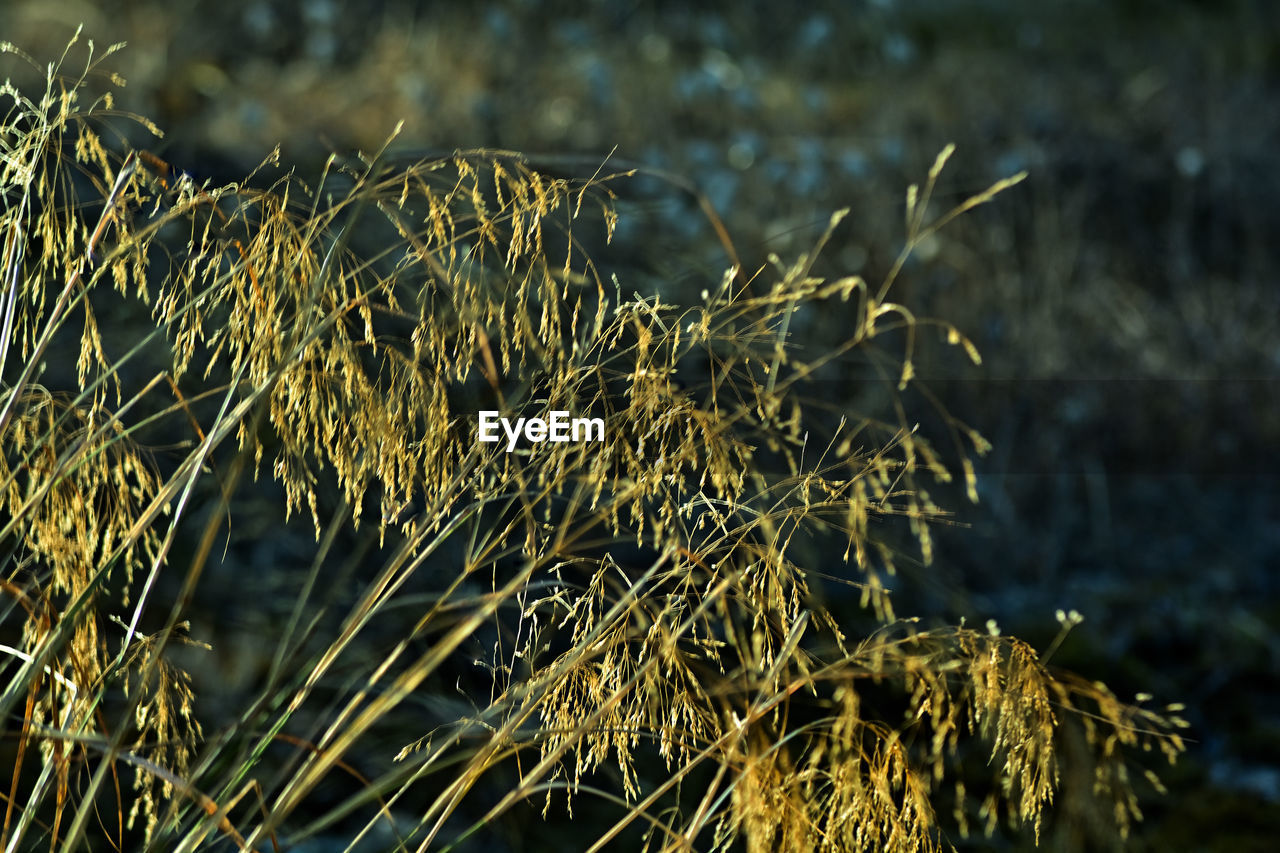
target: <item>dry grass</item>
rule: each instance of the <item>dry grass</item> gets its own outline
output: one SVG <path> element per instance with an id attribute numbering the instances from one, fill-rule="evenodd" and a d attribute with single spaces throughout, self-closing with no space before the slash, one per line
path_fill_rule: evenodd
<path id="1" fill-rule="evenodd" d="M 393 168 L 376 155 L 351 164 L 332 159 L 316 187 L 290 176 L 203 187 L 141 153 L 120 157 L 104 144 L 111 98 L 81 103 L 96 57 L 70 78 L 66 57 L 34 100 L 9 87 L 2 140 L 4 321 L 3 490 L 5 684 L 0 713 L 15 763 L 5 801 L 5 849 L 112 845 L 183 851 L 220 843 L 258 851 L 316 836 L 340 821 L 371 834 L 391 826 L 394 849 L 448 848 L 526 802 L 610 815 L 585 848 L 645 842 L 649 849 L 947 849 L 955 832 L 1040 823 L 1059 783 L 1062 738 L 1084 738 L 1095 773 L 1095 808 L 1122 834 L 1138 815 L 1123 760 L 1127 747 L 1181 750 L 1177 717 L 1118 702 L 1106 688 L 1051 671 L 1031 647 L 995 629 L 924 628 L 896 616 L 884 583 L 896 553 L 877 528 L 905 523 L 928 563 L 931 526 L 947 518 L 926 487 L 951 477 L 943 456 L 900 407 L 833 420 L 805 389 L 818 372 L 891 342 L 899 389 L 912 382 L 915 336 L 932 333 L 978 357 L 960 331 L 891 301 L 899 263 L 881 283 L 810 274 L 825 238 L 797 260 L 752 273 L 734 267 L 692 304 L 670 304 L 599 276 L 578 237 L 613 230 L 612 174 L 574 181 L 540 176 L 515 155 L 479 151 Z M 317 543 L 311 567 L 269 637 L 271 667 L 240 715 L 204 735 L 186 674 L 169 662 L 233 498 L 251 471 L 281 485 L 286 512 L 309 515 Z M 474 440 L 480 408 L 523 417 L 558 409 L 605 418 L 603 444 L 532 444 L 513 453 Z M 469 671 L 488 685 L 454 718 L 407 732 L 407 711 L 468 665 L 479 637 L 493 646 Z M 954 217 L 991 199 L 1016 177 L 934 217 L 928 201 L 948 150 L 908 200 L 906 254 Z M 359 590 L 348 602 L 325 593 L 342 570 L 337 539 L 358 524 L 376 527 L 380 545 L 353 569 Z M 849 317 L 847 340 L 814 353 L 788 332 L 792 316 L 808 307 Z M 151 316 L 154 331 L 116 356 L 103 341 L 99 319 L 113 299 Z M 867 625 L 839 625 L 811 584 L 838 564 L 866 607 Z M 981 436 L 946 418 L 958 468 L 973 493 L 971 455 L 987 449 Z M 79 343 L 75 372 L 45 365 Z M 176 459 L 143 442 L 161 434 Z"/>

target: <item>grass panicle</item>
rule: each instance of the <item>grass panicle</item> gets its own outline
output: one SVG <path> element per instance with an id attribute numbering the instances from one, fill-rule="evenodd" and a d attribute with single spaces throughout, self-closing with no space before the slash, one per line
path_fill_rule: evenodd
<path id="1" fill-rule="evenodd" d="M 903 389 L 912 383 L 914 336 L 931 326 L 980 361 L 961 331 L 890 300 L 911 247 L 1016 181 L 1012 178 L 934 217 L 929 196 L 950 148 L 907 199 L 907 249 L 884 282 L 816 276 L 814 266 L 840 215 L 808 254 L 752 271 L 734 267 L 700 294 L 636 293 L 586 253 L 613 236 L 616 173 L 571 180 L 538 174 L 517 154 L 475 150 L 405 165 L 383 155 L 331 160 L 312 184 L 269 160 L 247 180 L 221 185 L 184 175 L 148 153 L 115 150 L 109 95 L 84 106 L 99 59 L 70 77 L 71 49 L 33 100 L 7 85 L 0 128 L 5 339 L 0 440 L 4 738 L 15 762 L 5 798 L 4 849 L 74 849 L 97 837 L 121 848 L 266 850 L 335 832 L 392 850 L 463 849 L 506 815 L 530 806 L 584 820 L 583 849 L 942 850 L 972 825 L 991 834 L 1006 822 L 1039 831 L 1071 758 L 1094 768 L 1095 809 L 1122 833 L 1138 816 L 1124 752 L 1158 745 L 1172 759 L 1182 747 L 1176 710 L 1159 713 L 1048 667 L 1032 647 L 995 629 L 926 628 L 896 615 L 887 584 L 902 553 L 889 531 L 913 535 L 922 564 L 932 559 L 930 528 L 948 517 L 927 491 L 958 465 L 975 500 L 972 459 L 989 445 L 950 417 L 953 463 L 893 400 L 885 412 L 846 413 L 812 390 L 835 367 L 891 345 L 901 356 L 873 361 Z M 202 660 L 193 642 L 224 542 L 244 519 L 245 495 L 273 495 L 283 515 L 309 518 L 315 548 L 271 613 L 258 643 L 266 662 L 233 711 L 210 719 L 179 660 Z M 600 443 L 480 444 L 476 413 L 493 409 L 512 419 L 562 411 L 604 419 Z M 790 325 L 806 311 L 840 312 L 848 334 L 833 346 L 808 346 Z M 861 602 L 854 615 L 827 602 L 846 588 Z"/>

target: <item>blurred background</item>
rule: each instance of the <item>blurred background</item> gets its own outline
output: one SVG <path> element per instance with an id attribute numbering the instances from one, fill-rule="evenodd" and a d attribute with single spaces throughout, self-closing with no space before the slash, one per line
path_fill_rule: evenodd
<path id="1" fill-rule="evenodd" d="M 533 165 L 587 177 L 609 158 L 613 168 L 641 165 L 682 177 L 704 194 L 724 221 L 747 270 L 810 248 L 836 209 L 851 208 L 816 268 L 823 275 L 859 274 L 878 284 L 902 247 L 905 187 L 922 179 L 945 144 L 958 146 L 934 193 L 936 213 L 1023 169 L 1029 178 L 921 246 L 895 286 L 895 300 L 960 327 L 985 357 L 972 369 L 958 352 L 923 341 L 918 374 L 940 403 L 995 444 L 978 466 L 980 503 L 968 504 L 960 487 L 940 486 L 934 498 L 955 511 L 956 526 L 940 532 L 936 560 L 898 578 L 898 614 L 982 624 L 987 619 L 1045 649 L 1058 631 L 1054 611 L 1076 609 L 1085 617 L 1052 661 L 1108 683 L 1125 700 L 1142 691 L 1188 706 L 1190 752 L 1165 777 L 1169 795 L 1143 794 L 1147 819 L 1129 849 L 1270 850 L 1280 831 L 1280 172 L 1280 5 L 1266 0 L 1052 0 L 876 0 L 796 4 L 599 2 L 584 11 L 558 0 L 446 3 L 338 0 L 99 0 L 3 0 L 0 35 L 42 63 L 58 58 L 78 25 L 84 32 L 64 71 L 83 67 L 83 39 L 129 45 L 96 67 L 127 78 L 114 106 L 155 119 L 164 139 L 121 120 L 121 145 L 143 146 L 199 179 L 238 180 L 279 145 L 284 163 L 316 176 L 330 152 L 376 151 L 403 120 L 394 148 L 405 156 L 484 146 L 528 152 Z M 691 195 L 672 182 L 641 177 L 618 185 L 623 206 L 614 255 L 628 287 L 694 293 L 718 280 L 728 258 Z M 221 664 L 196 676 L 202 693 L 228 694 L 252 666 L 252 634 L 219 638 Z M 791 329 L 799 335 L 838 336 L 840 316 L 800 316 Z M 38 75 L 9 58 L 3 70 L 30 95 L 44 89 Z M 263 532 L 277 559 L 287 559 L 292 534 Z M 853 402 L 860 389 L 834 382 L 818 395 Z"/>

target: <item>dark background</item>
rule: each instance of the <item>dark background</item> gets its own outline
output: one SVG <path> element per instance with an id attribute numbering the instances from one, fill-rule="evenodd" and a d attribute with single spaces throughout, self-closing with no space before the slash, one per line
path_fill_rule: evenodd
<path id="1" fill-rule="evenodd" d="M 794 4 L 604 2 L 583 13 L 574 4 L 533 0 L 447 4 L 334 0 L 0 3 L 0 34 L 43 63 L 60 55 L 78 23 L 97 46 L 129 42 L 98 67 L 125 75 L 116 106 L 152 117 L 168 135 L 159 141 L 121 122 L 129 144 L 145 146 L 197 178 L 236 180 L 281 144 L 282 161 L 314 175 L 330 151 L 376 150 L 403 119 L 395 148 L 407 154 L 487 146 L 528 151 L 552 168 L 589 175 L 611 150 L 617 164 L 639 163 L 691 179 L 718 209 L 750 271 L 774 251 L 786 261 L 813 244 L 835 208 L 852 208 L 816 269 L 824 275 L 860 274 L 878 283 L 903 243 L 903 195 L 949 141 L 958 148 L 938 187 L 936 211 L 1022 169 L 1030 178 L 921 246 L 893 293 L 915 311 L 951 321 L 976 342 L 985 364 L 972 370 L 958 353 L 927 345 L 918 372 L 943 402 L 996 446 L 978 465 L 980 504 L 967 504 L 959 487 L 935 493 L 963 525 L 940 532 L 936 563 L 904 574 L 897 595 L 898 613 L 980 624 L 989 618 L 1044 649 L 1057 631 L 1056 608 L 1086 616 L 1053 661 L 1109 683 L 1123 699 L 1143 691 L 1188 705 L 1190 752 L 1165 776 L 1168 797 L 1143 796 L 1147 817 L 1131 849 L 1265 850 L 1280 833 L 1280 289 L 1280 126 L 1280 11 L 1266 0 L 1228 2 L 937 0 Z M 635 289 L 694 294 L 718 279 L 727 259 L 696 205 L 670 185 L 639 178 L 625 197 L 615 250 Z M 195 677 L 206 692 L 225 696 L 253 665 L 249 630 L 214 638 L 219 662 Z M 797 335 L 839 335 L 840 316 L 797 316 Z M 859 391 L 835 381 L 820 396 L 853 399 Z M 283 533 L 271 547 L 282 561 L 293 547 Z"/>

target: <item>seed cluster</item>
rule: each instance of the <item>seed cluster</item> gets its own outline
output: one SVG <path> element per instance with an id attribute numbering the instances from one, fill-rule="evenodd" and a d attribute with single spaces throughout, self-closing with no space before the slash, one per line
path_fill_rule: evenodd
<path id="1" fill-rule="evenodd" d="M 4 86 L 11 105 L 0 126 L 6 358 L 0 437 L 4 512 L 4 626 L 22 624 L 0 710 L 48 772 L 7 802 L 30 801 L 58 841 L 82 836 L 100 803 L 111 801 L 160 849 L 215 832 L 253 850 L 299 830 L 295 819 L 336 775 L 367 780 L 349 798 L 354 811 L 378 802 L 367 820 L 396 822 L 388 803 L 428 790 L 422 811 L 395 832 L 414 846 L 446 842 L 473 789 L 494 777 L 511 780 L 484 818 L 533 798 L 579 802 L 606 787 L 623 807 L 599 844 L 639 832 L 651 847 L 769 850 L 945 849 L 937 803 L 949 801 L 962 831 L 976 818 L 992 833 L 1003 818 L 1037 827 L 1060 781 L 1060 731 L 1074 725 L 1092 747 L 1098 795 L 1123 831 L 1137 814 L 1119 745 L 1181 750 L 1177 717 L 1118 702 L 1106 688 L 1051 672 L 1027 644 L 993 630 L 924 629 L 895 615 L 886 586 L 897 554 L 875 525 L 904 519 L 928 565 L 931 525 L 946 517 L 925 486 L 951 477 L 942 455 L 897 409 L 888 416 L 832 417 L 808 385 L 823 369 L 888 340 L 905 342 L 892 372 L 899 390 L 912 384 L 914 336 L 931 327 L 979 361 L 960 331 L 889 300 L 908 252 L 949 221 L 1018 180 L 1005 181 L 930 220 L 929 195 L 951 149 L 907 198 L 907 249 L 883 283 L 816 277 L 812 266 L 841 215 L 807 255 L 750 273 L 735 265 L 695 301 L 630 292 L 580 250 L 585 231 L 614 232 L 613 175 L 553 180 L 507 152 L 476 151 L 394 167 L 380 154 L 346 164 L 333 157 L 314 186 L 294 176 L 216 186 L 174 173 L 153 155 L 111 153 L 98 126 L 111 99 L 79 104 L 92 61 L 77 79 L 53 74 L 39 101 Z M 277 635 L 262 638 L 276 658 L 262 692 L 237 720 L 204 741 L 188 677 L 169 660 L 232 494 L 266 462 L 288 514 L 306 511 L 318 541 L 312 572 Z M 474 662 L 489 696 L 406 737 L 404 713 L 484 636 L 492 652 Z M 518 420 L 567 411 L 604 422 L 600 442 L 533 442 L 513 449 L 476 440 L 480 411 Z M 317 595 L 338 528 L 376 524 L 381 555 L 358 568 L 359 592 L 348 601 Z M 106 297 L 128 300 L 152 319 L 152 329 L 124 353 L 111 352 L 101 330 Z M 806 309 L 849 316 L 848 336 L 833 346 L 806 347 L 789 326 Z M 855 628 L 825 605 L 810 580 L 823 574 L 859 590 L 868 622 Z M 78 335 L 77 371 L 65 389 L 42 386 L 38 364 Z M 971 454 L 986 452 L 986 440 L 948 416 L 967 490 L 976 499 Z M 263 755 L 282 742 L 297 749 L 281 775 Z M 173 463 L 141 437 L 162 434 L 184 454 Z M 136 772 L 131 793 L 109 783 L 120 763 Z M 161 601 L 159 577 L 173 577 L 178 597 Z M 252 789 L 264 807 L 235 806 Z M 966 789 L 986 782 L 974 805 Z"/>

